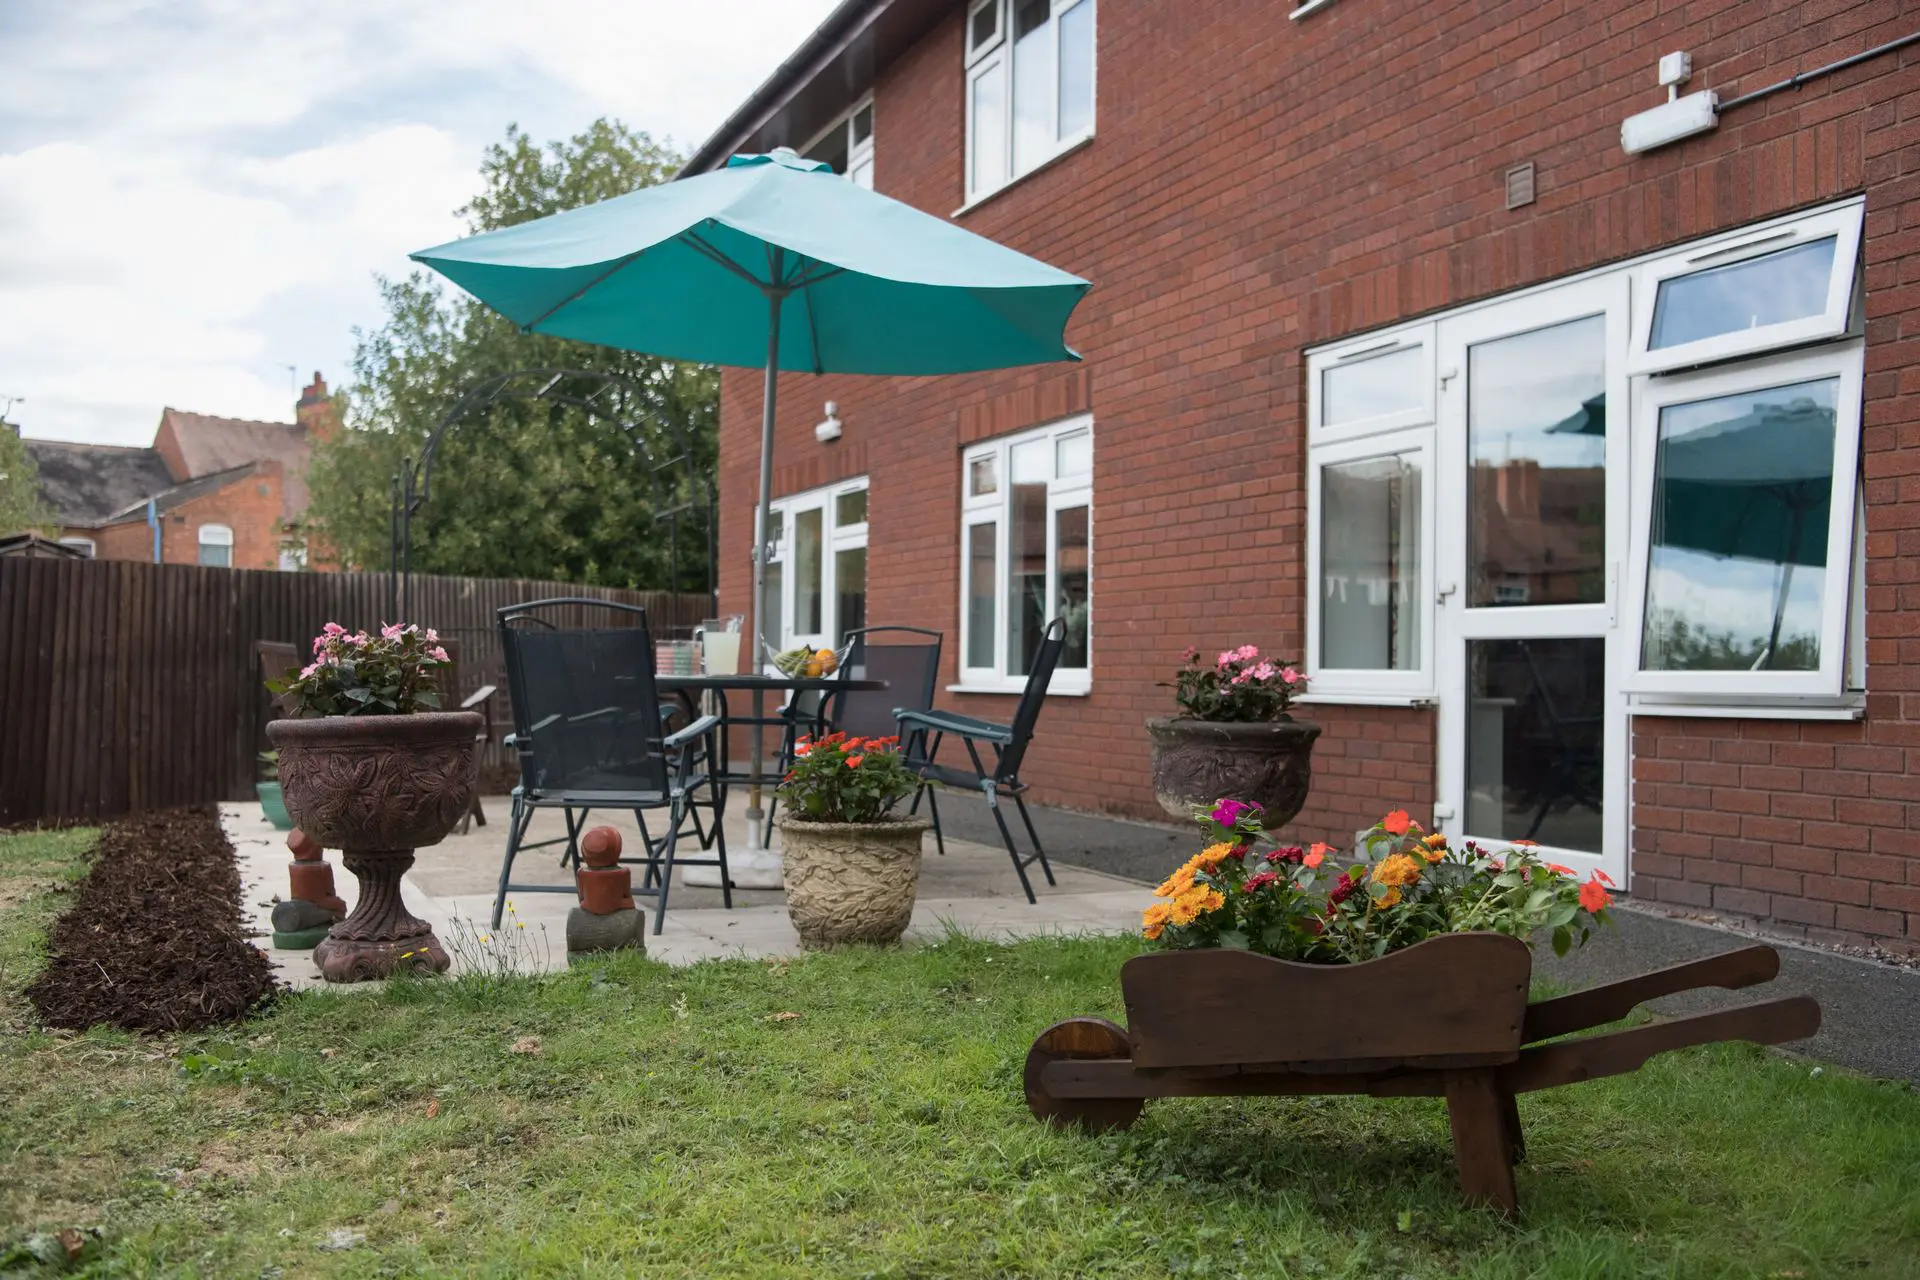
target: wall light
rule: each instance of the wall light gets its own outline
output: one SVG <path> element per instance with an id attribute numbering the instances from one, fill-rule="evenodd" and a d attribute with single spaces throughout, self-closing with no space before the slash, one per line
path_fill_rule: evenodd
<path id="1" fill-rule="evenodd" d="M 837 440 L 842 434 L 842 423 L 837 414 L 837 403 L 829 401 L 824 404 L 826 418 L 815 426 L 814 433 L 818 442 L 827 443 Z"/>

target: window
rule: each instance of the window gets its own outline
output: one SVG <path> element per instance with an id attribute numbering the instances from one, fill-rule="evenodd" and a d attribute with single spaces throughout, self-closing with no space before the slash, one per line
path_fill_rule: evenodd
<path id="1" fill-rule="evenodd" d="M 94 539 L 78 536 L 67 536 L 58 539 L 59 545 L 70 547 L 82 551 L 89 559 L 97 556 L 97 547 Z"/>
<path id="2" fill-rule="evenodd" d="M 1846 672 L 1847 627 L 1852 604 L 1862 345 L 1853 342 L 1686 376 L 1647 380 L 1637 389 L 1634 491 L 1635 528 L 1646 532 L 1636 559 L 1637 660 L 1632 689 L 1653 694 L 1839 695 Z"/>
<path id="3" fill-rule="evenodd" d="M 1384 338 L 1377 336 L 1317 354 L 1309 360 L 1308 407 L 1313 441 L 1326 442 L 1433 423 L 1435 387 L 1434 346 L 1431 325 L 1419 325 Z"/>
<path id="4" fill-rule="evenodd" d="M 968 140 L 965 183 L 968 201 L 979 199 L 1043 164 L 1092 134 L 1094 125 L 1094 38 L 1095 0 L 976 0 L 967 18 L 966 86 Z"/>
<path id="5" fill-rule="evenodd" d="M 222 567 L 232 567 L 233 532 L 229 526 L 214 524 L 200 525 L 197 532 L 198 546 L 198 563 L 203 566 Z"/>
<path id="6" fill-rule="evenodd" d="M 1857 204 L 1665 256 L 1641 268 L 1636 286 L 1635 344 L 1628 371 L 1642 373 L 1690 367 L 1845 334 L 1853 324 L 1862 210 Z"/>
<path id="7" fill-rule="evenodd" d="M 859 186 L 872 190 L 874 183 L 873 101 L 870 95 L 826 130 L 802 152 L 806 158 L 828 163 L 834 170 Z"/>
<path id="8" fill-rule="evenodd" d="M 1066 641 L 1051 688 L 1065 692 L 1084 692 L 1090 684 L 1090 618 L 1092 441 L 1090 418 L 1082 417 L 968 449 L 962 460 L 963 490 L 961 544 L 961 687 L 1019 691 L 1048 624 L 1056 616 L 1066 621 Z"/>
<path id="9" fill-rule="evenodd" d="M 767 569 L 768 639 L 779 651 L 807 644 L 816 647 L 839 647 L 847 632 L 866 624 L 867 480 L 863 478 L 783 498 L 770 505 L 768 537 L 773 546 Z"/>

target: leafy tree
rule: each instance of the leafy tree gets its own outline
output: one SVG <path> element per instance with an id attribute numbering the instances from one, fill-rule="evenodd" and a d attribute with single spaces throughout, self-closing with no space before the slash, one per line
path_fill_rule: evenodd
<path id="1" fill-rule="evenodd" d="M 621 375 L 641 391 L 626 415 L 641 426 L 638 448 L 619 419 L 539 400 L 505 401 L 450 428 L 437 449 L 430 496 L 412 526 L 412 564 L 417 572 L 544 578 L 616 586 L 704 591 L 706 530 L 700 510 L 681 515 L 678 579 L 671 569 L 667 528 L 654 514 L 702 496 L 717 461 L 717 375 L 711 368 L 519 332 L 513 324 L 464 295 L 450 296 L 436 279 L 417 271 L 402 279 L 381 279 L 386 321 L 371 332 L 358 332 L 345 432 L 317 448 L 310 473 L 312 499 L 304 532 L 319 555 L 373 569 L 388 561 L 390 481 L 408 458 L 419 458 L 431 432 L 463 392 L 489 376 L 532 367 L 565 367 Z M 461 212 L 471 232 L 490 231 L 667 180 L 682 160 L 672 149 L 604 118 L 570 140 L 539 146 L 515 125 L 484 154 L 480 193 Z M 683 438 L 691 443 L 695 467 L 656 471 L 656 464 L 681 454 Z"/>
<path id="2" fill-rule="evenodd" d="M 30 530 L 49 531 L 57 522 L 55 515 L 45 504 L 40 494 L 37 465 L 13 425 L 0 420 L 0 535 Z"/>

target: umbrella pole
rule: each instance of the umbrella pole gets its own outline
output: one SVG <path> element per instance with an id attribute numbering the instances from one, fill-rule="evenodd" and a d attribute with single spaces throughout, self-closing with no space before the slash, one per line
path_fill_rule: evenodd
<path id="1" fill-rule="evenodd" d="M 758 671 L 764 662 L 766 606 L 766 571 L 776 408 L 781 312 L 785 293 L 769 289 L 767 295 L 769 302 L 768 350 L 763 389 L 763 415 L 758 500 L 755 517 L 753 604 L 753 625 L 756 642 L 752 661 Z M 750 850 L 763 851 L 770 847 L 770 833 L 766 828 L 762 799 L 762 781 L 764 765 L 764 711 L 760 694 L 756 694 L 751 739 L 751 785 L 747 815 Z"/>

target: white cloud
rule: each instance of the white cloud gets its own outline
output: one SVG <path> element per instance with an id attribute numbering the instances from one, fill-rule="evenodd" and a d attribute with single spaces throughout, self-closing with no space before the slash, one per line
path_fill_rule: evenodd
<path id="1" fill-rule="evenodd" d="M 0 395 L 26 397 L 12 414 L 31 435 L 144 444 L 165 405 L 242 417 L 290 417 L 286 364 L 344 381 L 352 327 L 380 321 L 373 275 L 405 272 L 406 252 L 459 234 L 453 211 L 475 193 L 480 150 L 517 120 L 539 139 L 574 132 L 604 114 L 688 146 L 704 138 L 826 15 L 832 0 L 549 0 L 449 0 L 393 6 L 385 0 L 342 0 L 320 9 L 281 0 L 206 0 L 158 5 L 127 0 L 91 0 L 0 17 L 11 65 L 0 98 Z"/>

